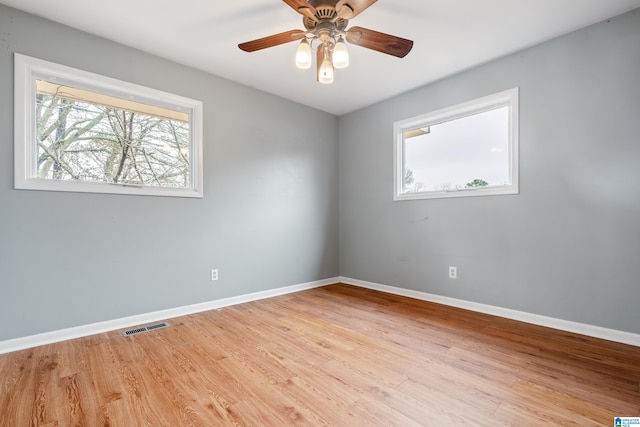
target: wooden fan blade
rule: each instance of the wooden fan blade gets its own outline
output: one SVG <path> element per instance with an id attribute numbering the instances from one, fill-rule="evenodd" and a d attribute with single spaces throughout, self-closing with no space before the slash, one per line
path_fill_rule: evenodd
<path id="1" fill-rule="evenodd" d="M 297 12 L 317 22 L 320 21 L 315 16 L 316 11 L 315 8 L 304 0 L 283 0 L 284 2 Z"/>
<path id="2" fill-rule="evenodd" d="M 286 43 L 304 38 L 306 32 L 299 30 L 292 30 L 289 31 L 269 36 L 240 44 L 237 46 L 242 50 L 248 52 L 252 52 Z"/>
<path id="3" fill-rule="evenodd" d="M 381 52 L 387 54 L 402 58 L 408 54 L 411 50 L 413 45 L 413 41 L 395 36 L 360 27 L 353 27 L 346 32 L 346 37 L 347 41 L 356 45 Z"/>
<path id="4" fill-rule="evenodd" d="M 339 0 L 336 4 L 335 8 L 337 13 L 340 18 L 347 19 L 351 19 L 355 17 L 377 1 L 378 0 Z"/>

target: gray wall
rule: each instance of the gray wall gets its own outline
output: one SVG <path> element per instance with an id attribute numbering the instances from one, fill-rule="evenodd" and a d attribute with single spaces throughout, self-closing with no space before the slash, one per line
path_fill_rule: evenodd
<path id="1" fill-rule="evenodd" d="M 339 275 L 338 244 L 337 117 L 324 113 L 0 5 L 0 341 L 24 336 L 332 277 Z M 204 101 L 204 199 L 193 199 L 13 190 L 13 52 L 17 52 Z M 209 269 L 220 269 L 220 281 L 210 282 Z"/>
<path id="2" fill-rule="evenodd" d="M 332 116 L 0 5 L 0 341 L 24 336 L 337 276 L 343 276 L 637 333 L 640 333 L 640 166 L 640 12 L 635 11 L 336 119 Z M 199 200 L 152 197 L 61 193 L 13 190 L 13 51 L 202 100 L 205 107 L 205 197 Z M 520 176 L 520 195 L 392 202 L 392 122 L 516 86 L 521 88 Z M 455 282 L 446 278 L 448 265 L 457 265 L 459 277 Z M 220 268 L 221 281 L 209 282 L 209 269 Z"/>
<path id="3" fill-rule="evenodd" d="M 473 69 L 340 118 L 339 124 L 340 220 L 340 268 L 343 276 L 640 334 L 640 118 L 640 9 L 629 13 Z M 392 122 L 500 91 L 520 86 L 520 195 L 392 202 Z M 458 280 L 448 280 L 448 265 L 458 266 Z"/>

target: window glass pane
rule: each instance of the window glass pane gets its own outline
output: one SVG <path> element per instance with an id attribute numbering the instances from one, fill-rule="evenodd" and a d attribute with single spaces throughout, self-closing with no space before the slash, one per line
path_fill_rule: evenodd
<path id="1" fill-rule="evenodd" d="M 43 80 L 36 80 L 36 171 L 37 177 L 47 179 L 179 188 L 190 188 L 190 165 L 191 151 L 189 121 L 189 116 L 185 113 L 107 95 Z"/>
<path id="2" fill-rule="evenodd" d="M 14 106 L 15 118 L 14 141 L 14 187 L 21 190 L 58 191 L 197 198 L 203 197 L 203 105 L 201 101 L 31 57 L 14 53 Z"/>
<path id="3" fill-rule="evenodd" d="M 399 121 L 394 122 L 394 200 L 403 200 L 515 194 L 519 194 L 518 157 L 518 117 L 519 91 L 517 87 L 508 90 Z"/>
<path id="4" fill-rule="evenodd" d="M 507 106 L 425 127 L 411 129 L 404 132 L 403 193 L 447 190 L 510 185 L 509 156 L 509 111 Z"/>

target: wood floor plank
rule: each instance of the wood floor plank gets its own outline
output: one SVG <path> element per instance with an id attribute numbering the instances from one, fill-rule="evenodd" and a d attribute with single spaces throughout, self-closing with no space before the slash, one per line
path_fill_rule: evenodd
<path id="1" fill-rule="evenodd" d="M 437 384 L 431 385 L 429 379 L 423 379 L 421 383 L 411 380 L 405 381 L 397 390 L 405 396 L 411 396 L 416 400 L 422 403 L 421 412 L 412 416 L 415 418 L 419 416 L 424 425 L 483 425 L 490 416 L 487 412 L 491 409 L 488 407 L 482 412 L 474 411 L 472 406 L 466 403 L 464 393 L 457 394 L 450 389 L 440 389 Z"/>
<path id="2" fill-rule="evenodd" d="M 338 284 L 172 319 L 167 328 L 126 337 L 117 331 L 0 355 L 0 427 L 45 426 L 368 426 L 457 425 L 474 426 L 611 425 L 614 416 L 640 416 L 640 348 L 351 286 Z"/>
<path id="3" fill-rule="evenodd" d="M 293 365 L 297 367 L 299 365 L 315 368 L 321 364 L 333 359 L 331 354 L 317 352 L 312 345 L 298 338 L 293 339 L 273 341 L 257 347 L 258 351 L 266 352 L 272 357 L 276 359 L 285 366 Z"/>
<path id="4" fill-rule="evenodd" d="M 349 418 L 346 419 L 344 425 L 363 426 L 391 426 L 414 427 L 424 426 L 423 420 L 418 421 L 411 418 L 398 411 L 394 408 L 386 406 L 378 402 L 373 402 L 362 398 L 350 407 Z"/>

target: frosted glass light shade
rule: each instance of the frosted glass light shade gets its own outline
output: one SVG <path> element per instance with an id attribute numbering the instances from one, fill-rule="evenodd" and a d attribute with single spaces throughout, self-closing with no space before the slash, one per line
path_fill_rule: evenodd
<path id="1" fill-rule="evenodd" d="M 320 67 L 318 71 L 318 82 L 325 84 L 329 84 L 333 83 L 334 77 L 334 68 L 329 58 L 325 58 Z"/>
<path id="2" fill-rule="evenodd" d="M 307 69 L 311 67 L 312 59 L 311 46 L 306 38 L 301 41 L 296 52 L 296 66 L 301 69 Z"/>
<path id="3" fill-rule="evenodd" d="M 333 55 L 332 54 L 333 60 L 333 68 L 346 68 L 349 64 L 349 55 L 346 44 L 344 40 L 343 36 L 340 36 L 334 48 Z"/>

